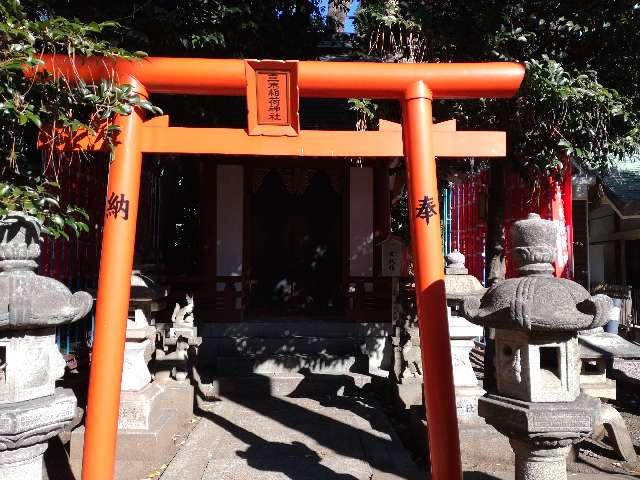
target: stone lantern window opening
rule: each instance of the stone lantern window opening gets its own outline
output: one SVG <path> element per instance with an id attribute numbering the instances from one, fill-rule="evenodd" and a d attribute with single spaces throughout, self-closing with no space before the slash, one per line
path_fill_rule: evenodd
<path id="1" fill-rule="evenodd" d="M 6 368 L 7 364 L 6 351 L 6 347 L 4 346 L 0 346 L 0 383 L 6 383 Z"/>
<path id="2" fill-rule="evenodd" d="M 583 364 L 581 374 L 584 374 L 589 375 L 599 373 L 600 370 L 596 360 L 591 360 L 589 361 L 583 362 Z"/>
<path id="3" fill-rule="evenodd" d="M 539 348 L 540 369 L 541 373 L 547 377 L 549 381 L 556 380 L 561 383 L 560 363 L 561 351 L 559 346 L 545 346 Z"/>
<path id="4" fill-rule="evenodd" d="M 496 329 L 496 349 L 497 353 L 495 363 L 497 373 L 497 388 L 501 394 L 510 396 L 526 401 L 549 402 L 558 401 L 570 401 L 576 398 L 579 392 L 579 383 L 576 379 L 575 373 L 579 367 L 579 362 L 569 360 L 571 353 L 577 349 L 577 339 L 572 335 L 566 335 L 559 341 L 552 341 L 547 337 L 521 331 L 513 331 L 501 329 Z"/>

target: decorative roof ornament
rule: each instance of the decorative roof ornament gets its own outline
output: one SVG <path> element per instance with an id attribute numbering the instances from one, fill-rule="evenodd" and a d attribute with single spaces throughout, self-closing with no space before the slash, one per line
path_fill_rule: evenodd
<path id="1" fill-rule="evenodd" d="M 552 221 L 544 220 L 536 213 L 530 213 L 526 219 L 515 222 L 512 228 L 512 239 L 514 246 L 512 256 L 518 267 L 518 271 L 521 276 L 536 275 L 542 275 L 551 276 L 554 271 L 552 263 L 555 259 L 556 226 Z"/>
<path id="2" fill-rule="evenodd" d="M 446 255 L 445 259 L 446 263 L 445 272 L 448 275 L 454 274 L 455 275 L 464 275 L 468 274 L 468 270 L 465 266 L 465 256 L 461 252 L 456 249 Z"/>
<path id="3" fill-rule="evenodd" d="M 72 294 L 66 286 L 54 279 L 38 275 L 34 272 L 38 265 L 36 261 L 40 254 L 40 237 L 42 226 L 39 220 L 21 212 L 10 212 L 0 220 L 0 330 L 37 329 L 51 327 L 73 322 L 85 316 L 91 308 L 93 301 L 91 295 L 85 292 L 79 292 Z"/>

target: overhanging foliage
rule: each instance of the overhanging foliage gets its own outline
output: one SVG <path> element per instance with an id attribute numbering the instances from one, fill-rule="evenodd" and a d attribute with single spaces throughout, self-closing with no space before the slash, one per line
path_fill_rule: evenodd
<path id="1" fill-rule="evenodd" d="M 443 117 L 456 117 L 463 126 L 507 129 L 509 141 L 509 157 L 517 167 L 523 168 L 530 174 L 558 174 L 566 155 L 587 168 L 602 170 L 637 150 L 640 143 L 638 108 L 640 104 L 638 88 L 640 49 L 637 33 L 640 29 L 640 5 L 632 1 L 551 2 L 543 1 L 480 0 L 466 2 L 443 2 L 432 0 L 368 0 L 358 11 L 356 21 L 360 54 L 365 57 L 389 61 L 457 61 L 514 60 L 526 63 L 527 75 L 519 95 L 511 101 L 445 102 L 437 106 L 437 113 Z"/>
<path id="2" fill-rule="evenodd" d="M 52 152 L 42 157 L 35 149 L 36 141 L 39 132 L 52 137 L 56 131 L 71 133 L 83 128 L 93 133 L 98 128 L 104 128 L 108 134 L 106 142 L 112 146 L 112 137 L 119 129 L 110 122 L 115 114 L 129 114 L 134 106 L 156 114 L 158 109 L 135 93 L 129 85 L 118 84 L 117 79 L 105 79 L 97 85 L 90 85 L 77 78 L 55 77 L 42 70 L 30 78 L 23 73 L 26 66 L 37 70 L 43 62 L 38 57 L 43 53 L 62 53 L 72 57 L 78 55 L 128 59 L 134 61 L 145 56 L 144 52 L 132 52 L 114 47 L 99 37 L 108 29 L 118 29 L 115 22 L 87 23 L 39 14 L 35 20 L 29 17 L 19 2 L 10 0 L 0 3 L 0 149 L 2 156 L 0 171 L 4 180 L 0 185 L 0 216 L 12 210 L 24 211 L 39 218 L 44 224 L 45 232 L 55 237 L 66 236 L 68 231 L 78 233 L 87 229 L 86 212 L 74 205 L 60 205 L 59 187 L 55 180 L 58 164 Z"/>

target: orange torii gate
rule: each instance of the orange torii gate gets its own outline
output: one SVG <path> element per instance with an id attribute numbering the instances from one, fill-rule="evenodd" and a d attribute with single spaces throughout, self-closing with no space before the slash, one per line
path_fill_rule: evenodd
<path id="1" fill-rule="evenodd" d="M 71 58 L 45 54 L 42 68 L 54 74 L 96 83 L 103 78 L 129 84 L 143 97 L 150 93 L 247 96 L 248 129 L 198 128 L 171 127 L 167 115 L 146 121 L 138 110 L 127 116 L 118 116 L 114 121 L 120 128 L 109 175 L 106 211 L 98 287 L 96 321 L 88 398 L 82 480 L 105 480 L 113 478 L 124 345 L 143 153 L 167 153 L 315 156 L 337 158 L 407 156 L 411 229 L 429 437 L 432 475 L 435 480 L 462 479 L 443 274 L 443 266 L 435 156 L 505 156 L 504 132 L 455 132 L 455 122 L 432 125 L 432 100 L 512 96 L 520 86 L 525 70 L 520 64 L 508 63 L 426 64 L 394 64 L 343 62 L 226 60 L 177 58 L 150 58 L 136 62 L 98 58 Z M 379 132 L 307 131 L 299 130 L 298 97 L 398 99 L 402 103 L 404 128 L 384 122 Z M 53 147 L 62 150 L 93 150 L 102 148 L 102 140 L 81 134 L 63 139 Z M 127 216 L 117 207 L 128 201 Z"/>

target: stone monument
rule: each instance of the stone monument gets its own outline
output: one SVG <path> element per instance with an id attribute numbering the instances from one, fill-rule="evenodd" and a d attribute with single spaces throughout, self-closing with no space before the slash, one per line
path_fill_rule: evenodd
<path id="1" fill-rule="evenodd" d="M 177 302 L 174 308 L 169 329 L 160 334 L 160 344 L 156 351 L 156 380 L 162 382 L 166 382 L 172 379 L 183 382 L 187 380 L 189 373 L 189 366 L 193 361 L 197 353 L 197 349 L 202 340 L 197 334 L 197 328 L 194 324 L 194 300 L 192 295 L 186 294 L 186 305 L 182 308 Z"/>
<path id="2" fill-rule="evenodd" d="M 55 381 L 64 374 L 65 362 L 55 343 L 55 327 L 79 320 L 88 313 L 92 305 L 92 297 L 86 292 L 71 293 L 61 282 L 35 274 L 40 250 L 41 225 L 38 220 L 23 213 L 12 212 L 0 220 L 0 478 L 4 480 L 35 480 L 43 478 L 43 455 L 48 445 L 48 440 L 70 426 L 76 414 L 77 401 L 71 389 L 55 388 Z"/>
<path id="3" fill-rule="evenodd" d="M 506 280 L 490 288 L 480 301 L 475 295 L 463 299 L 463 313 L 471 322 L 496 329 L 496 354 L 495 361 L 497 393 L 487 395 L 479 400 L 479 415 L 508 438 L 515 454 L 516 480 L 566 480 L 566 456 L 571 446 L 591 433 L 598 421 L 601 401 L 580 393 L 580 358 L 577 331 L 601 327 L 607 320 L 612 301 L 604 295 L 591 296 L 583 287 L 573 281 L 553 277 L 556 231 L 553 222 L 541 219 L 537 214 L 530 214 L 527 219 L 516 222 L 512 229 L 513 252 L 512 257 L 518 266 L 519 277 Z"/>
<path id="4" fill-rule="evenodd" d="M 460 252 L 456 250 L 446 256 L 445 281 L 452 361 L 458 421 L 462 423 L 469 422 L 476 423 L 480 420 L 478 416 L 477 406 L 478 400 L 485 392 L 479 385 L 469 355 L 474 346 L 474 339 L 483 335 L 483 328 L 468 321 L 461 314 L 460 310 L 465 297 L 474 295 L 480 298 L 486 290 L 477 278 L 468 274 L 468 270 L 465 266 L 465 256 Z"/>
<path id="5" fill-rule="evenodd" d="M 634 361 L 640 358 L 640 346 L 625 339 L 613 333 L 604 332 L 602 327 L 579 333 L 578 339 L 580 347 L 582 366 L 580 378 L 581 391 L 590 396 L 606 400 L 615 400 L 617 396 L 617 388 L 616 381 L 608 376 L 616 374 L 608 367 L 618 361 Z M 636 463 L 638 458 L 634 448 L 632 438 L 620 413 L 610 404 L 602 403 L 599 422 L 594 431 L 592 437 L 601 441 L 606 433 L 615 451 L 627 462 Z"/>
<path id="6" fill-rule="evenodd" d="M 148 361 L 145 353 L 150 342 L 148 338 L 150 327 L 142 310 L 135 310 L 134 320 L 127 320 L 127 326 L 121 386 L 120 411 L 118 426 L 121 439 L 125 435 L 131 436 L 129 429 L 135 436 L 140 431 L 150 432 L 155 426 L 159 430 L 164 427 L 163 422 L 154 421 L 162 407 L 161 404 L 163 389 L 153 381 L 148 366 Z M 158 448 L 157 444 L 152 447 Z"/>
<path id="7" fill-rule="evenodd" d="M 465 298 L 473 296 L 479 299 L 486 291 L 478 279 L 468 273 L 465 263 L 465 256 L 456 250 L 446 256 L 445 282 L 455 393 L 462 462 L 465 468 L 473 469 L 478 465 L 505 463 L 510 459 L 504 455 L 510 451 L 508 441 L 494 428 L 486 423 L 478 414 L 478 401 L 485 393 L 476 376 L 470 358 L 470 353 L 475 345 L 475 338 L 483 336 L 485 330 L 480 326 L 473 324 L 463 317 L 462 310 Z"/>
<path id="8" fill-rule="evenodd" d="M 151 382 L 151 374 L 148 367 L 148 362 L 145 353 L 148 349 L 150 342 L 148 338 L 150 326 L 141 310 L 135 310 L 134 316 L 134 320 L 127 320 L 126 338 L 121 386 L 122 392 L 131 391 L 139 391 Z"/>

